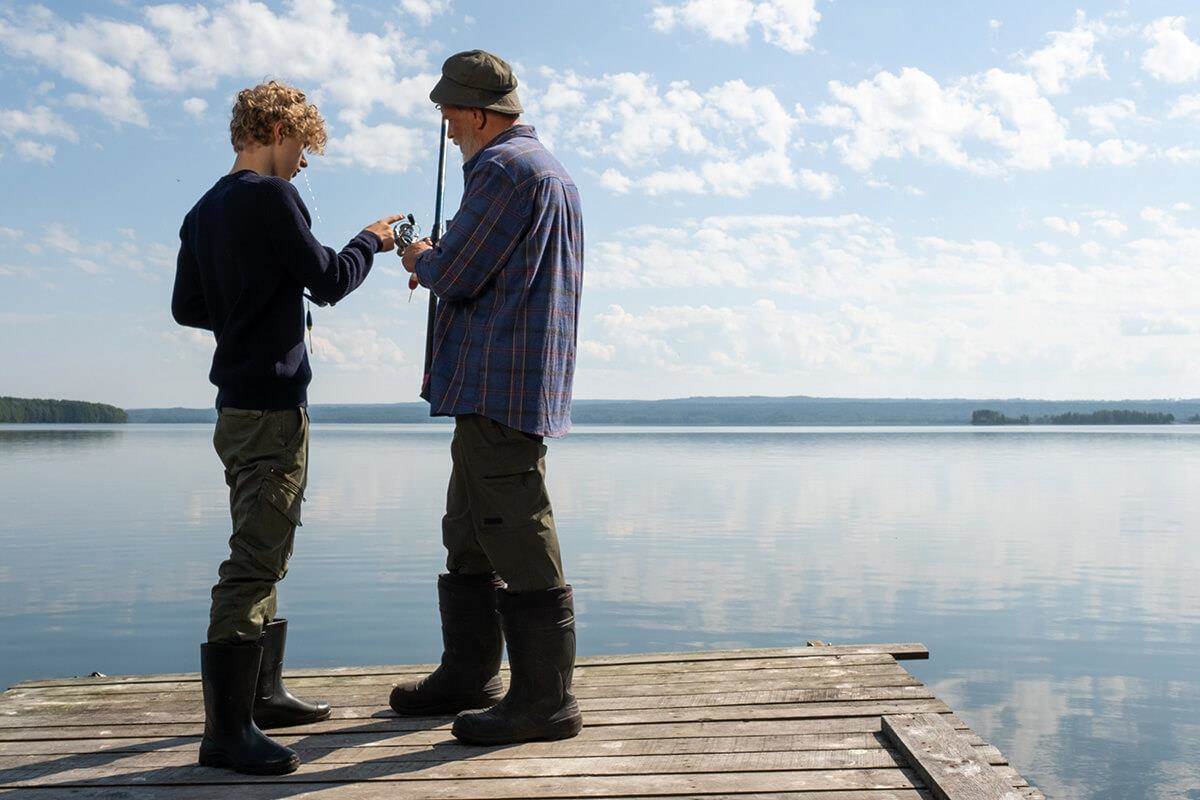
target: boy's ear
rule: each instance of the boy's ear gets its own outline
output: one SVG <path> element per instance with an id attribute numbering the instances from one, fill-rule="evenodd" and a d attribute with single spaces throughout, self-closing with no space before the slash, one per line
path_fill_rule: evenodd
<path id="1" fill-rule="evenodd" d="M 282 122 L 276 122 L 273 127 L 274 139 L 274 143 L 277 145 L 281 145 L 284 138 L 282 134 L 283 125 Z"/>

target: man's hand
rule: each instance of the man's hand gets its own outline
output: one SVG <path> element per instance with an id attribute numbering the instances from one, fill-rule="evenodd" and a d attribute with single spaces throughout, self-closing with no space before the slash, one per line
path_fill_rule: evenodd
<path id="1" fill-rule="evenodd" d="M 363 229 L 374 234 L 380 239 L 380 245 L 379 252 L 384 252 L 391 251 L 395 246 L 395 240 L 392 225 L 397 222 L 405 218 L 407 214 L 400 214 L 380 219 Z"/>
<path id="2" fill-rule="evenodd" d="M 433 244 L 429 236 L 414 242 L 405 249 L 401 256 L 403 266 L 408 272 L 413 273 L 415 272 L 417 258 L 423 253 L 433 248 Z"/>

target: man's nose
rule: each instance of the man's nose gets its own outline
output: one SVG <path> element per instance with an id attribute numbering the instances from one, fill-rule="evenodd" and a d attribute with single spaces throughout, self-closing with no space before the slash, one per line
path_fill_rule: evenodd
<path id="1" fill-rule="evenodd" d="M 302 169 L 307 167 L 307 162 L 305 157 L 302 153 L 300 161 L 300 166 Z"/>

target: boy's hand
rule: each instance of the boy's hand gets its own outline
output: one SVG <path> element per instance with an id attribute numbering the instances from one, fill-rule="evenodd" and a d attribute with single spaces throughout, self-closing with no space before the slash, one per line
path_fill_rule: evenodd
<path id="1" fill-rule="evenodd" d="M 379 237 L 380 243 L 379 252 L 386 252 L 395 248 L 395 240 L 392 225 L 397 222 L 405 218 L 407 214 L 399 214 L 381 219 L 363 229 L 372 233 Z"/>

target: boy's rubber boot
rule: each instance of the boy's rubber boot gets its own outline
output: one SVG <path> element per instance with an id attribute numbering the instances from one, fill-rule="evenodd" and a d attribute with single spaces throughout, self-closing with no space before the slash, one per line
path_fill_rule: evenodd
<path id="1" fill-rule="evenodd" d="M 207 643 L 201 645 L 201 670 L 205 715 L 205 728 L 199 751 L 199 765 L 222 768 L 245 774 L 262 775 L 280 775 L 295 771 L 301 763 L 296 753 L 269 738 L 253 722 L 253 709 L 262 648 L 254 644 L 228 645 Z"/>
<path id="2" fill-rule="evenodd" d="M 255 724 L 261 729 L 267 729 L 299 725 L 320 721 L 330 717 L 331 709 L 328 703 L 303 701 L 291 694 L 283 683 L 282 675 L 287 633 L 287 619 L 277 618 L 264 626 L 259 642 L 262 649 L 262 658 L 258 674 L 257 689 L 253 713 Z"/>

